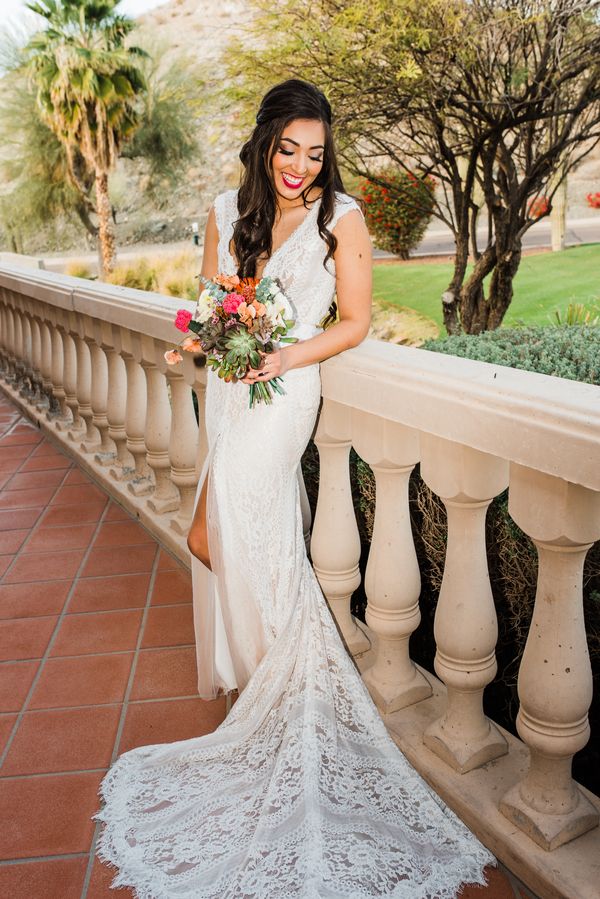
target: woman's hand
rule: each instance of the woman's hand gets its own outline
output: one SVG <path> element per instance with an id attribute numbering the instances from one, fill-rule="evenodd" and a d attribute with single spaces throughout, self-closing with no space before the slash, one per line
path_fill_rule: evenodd
<path id="1" fill-rule="evenodd" d="M 272 378 L 279 377 L 289 370 L 290 364 L 286 348 L 282 348 L 271 353 L 262 354 L 262 363 L 259 369 L 249 368 L 245 377 L 241 379 L 242 383 L 250 384 L 258 382 L 271 380 Z"/>

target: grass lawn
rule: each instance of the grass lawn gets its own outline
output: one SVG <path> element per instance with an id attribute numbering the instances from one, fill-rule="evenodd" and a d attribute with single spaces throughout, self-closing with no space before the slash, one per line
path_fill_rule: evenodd
<path id="1" fill-rule="evenodd" d="M 523 324 L 549 324 L 554 321 L 554 311 L 559 308 L 563 313 L 571 303 L 581 303 L 600 312 L 600 244 L 588 244 L 567 249 L 561 252 L 537 254 L 523 257 L 514 282 L 514 297 L 504 320 L 504 326 Z M 434 320 L 440 327 L 440 334 L 444 333 L 442 320 L 441 295 L 448 285 L 452 274 L 452 264 L 445 262 L 412 262 L 404 264 L 378 264 L 374 266 L 374 299 L 381 305 L 409 307 Z"/>

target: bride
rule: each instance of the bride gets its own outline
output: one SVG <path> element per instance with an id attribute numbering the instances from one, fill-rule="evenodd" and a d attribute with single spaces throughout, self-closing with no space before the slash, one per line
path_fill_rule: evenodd
<path id="1" fill-rule="evenodd" d="M 301 456 L 313 430 L 320 401 L 319 362 L 363 341 L 369 328 L 371 293 L 371 246 L 360 208 L 345 192 L 335 159 L 329 102 L 315 86 L 293 78 L 270 89 L 261 102 L 254 131 L 239 153 L 244 169 L 239 189 L 219 194 L 208 216 L 202 273 L 208 278 L 220 273 L 276 278 L 295 309 L 297 342 L 267 355 L 260 369 L 250 369 L 242 382 L 225 383 L 209 370 L 205 411 L 209 450 L 199 482 L 196 510 L 188 541 L 192 553 L 200 696 L 208 698 L 237 689 L 241 695 L 215 733 L 180 742 L 139 747 L 122 755 L 105 776 L 101 789 L 105 804 L 96 817 L 103 822 L 98 851 L 101 858 L 119 869 L 112 886 L 132 886 L 140 899 L 322 899 L 389 897 L 425 899 L 456 897 L 463 882 L 485 883 L 484 867 L 495 860 L 412 768 L 392 740 L 341 640 L 306 553 L 303 536 L 298 473 Z M 282 375 L 286 394 L 248 409 L 248 384 Z M 340 320 L 323 332 L 319 326 L 336 293 Z"/>

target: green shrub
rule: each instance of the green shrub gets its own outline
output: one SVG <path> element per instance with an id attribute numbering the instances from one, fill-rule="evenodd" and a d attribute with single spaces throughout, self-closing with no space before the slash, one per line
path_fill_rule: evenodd
<path id="1" fill-rule="evenodd" d="M 92 275 L 90 267 L 86 263 L 79 261 L 74 261 L 66 265 L 65 273 L 70 276 L 85 279 L 91 279 Z"/>
<path id="2" fill-rule="evenodd" d="M 147 291 L 155 291 L 158 285 L 155 268 L 151 267 L 146 258 L 142 258 L 128 265 L 118 265 L 106 280 L 110 283 L 126 287 Z"/>
<path id="3" fill-rule="evenodd" d="M 580 324 L 551 327 L 536 326 L 516 329 L 501 329 L 485 332 L 479 335 L 460 335 L 426 341 L 422 348 L 428 350 L 555 376 L 600 385 L 600 327 Z"/>
<path id="4" fill-rule="evenodd" d="M 377 181 L 364 180 L 360 182 L 359 189 L 365 202 L 367 224 L 377 246 L 381 249 L 393 253 L 403 259 L 408 259 L 410 250 L 418 245 L 424 234 L 432 214 L 435 180 L 429 175 L 421 176 L 396 168 L 388 167 L 378 172 Z"/>

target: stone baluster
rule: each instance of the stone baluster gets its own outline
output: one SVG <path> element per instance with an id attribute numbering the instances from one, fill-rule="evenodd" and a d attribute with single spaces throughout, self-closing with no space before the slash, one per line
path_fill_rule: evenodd
<path id="1" fill-rule="evenodd" d="M 370 642 L 351 615 L 350 603 L 352 595 L 360 583 L 359 561 L 360 555 L 360 539 L 352 499 L 349 470 L 349 455 L 352 435 L 351 408 L 334 402 L 324 401 L 315 437 L 320 459 L 319 491 L 311 542 L 311 556 L 315 572 L 350 652 L 355 656 L 369 650 Z"/>
<path id="2" fill-rule="evenodd" d="M 448 536 L 444 572 L 436 613 L 434 630 L 437 647 L 434 669 L 447 687 L 447 711 L 425 731 L 424 742 L 453 768 L 464 773 L 506 753 L 508 744 L 497 728 L 483 713 L 482 699 L 485 686 L 493 680 L 497 670 L 495 647 L 497 639 L 497 621 L 487 566 L 485 527 L 487 509 L 492 499 L 504 489 L 508 482 L 508 464 L 503 460 L 468 447 L 426 434 L 421 435 L 421 475 L 430 488 L 443 500 L 448 515 Z"/>
<path id="3" fill-rule="evenodd" d="M 127 392 L 125 414 L 126 447 L 132 462 L 110 469 L 110 476 L 117 480 L 129 482 L 128 489 L 137 496 L 146 495 L 154 489 L 152 473 L 146 462 L 145 426 L 146 422 L 146 379 L 143 369 L 132 354 L 131 333 L 127 328 L 119 327 L 114 330 L 115 349 L 119 352 L 125 363 Z"/>
<path id="4" fill-rule="evenodd" d="M 5 290 L 0 287 L 0 365 L 3 377 L 6 373 L 7 367 L 7 354 L 8 350 L 7 331 L 7 310 L 5 298 Z"/>
<path id="5" fill-rule="evenodd" d="M 92 379 L 90 350 L 86 342 L 83 338 L 83 324 L 80 317 L 76 315 L 76 327 L 73 332 L 73 337 L 75 345 L 77 370 L 77 393 L 78 411 L 84 425 L 81 430 L 73 428 L 68 432 L 68 439 L 84 447 L 86 452 L 92 452 L 100 446 L 99 432 L 93 423 L 93 413 L 91 402 Z"/>
<path id="6" fill-rule="evenodd" d="M 510 464 L 509 512 L 520 528 L 531 537 L 538 550 L 538 576 L 535 606 L 518 678 L 520 708 L 517 718 L 518 733 L 530 749 L 530 767 L 524 778 L 510 789 L 501 800 L 500 809 L 512 822 L 546 850 L 552 850 L 598 825 L 598 811 L 572 780 L 572 756 L 585 746 L 590 736 L 588 713 L 593 687 L 583 611 L 582 590 L 583 567 L 586 554 L 594 541 L 600 538 L 600 493 L 516 464 Z"/>
<path id="7" fill-rule="evenodd" d="M 50 328 L 46 320 L 40 320 L 41 349 L 42 400 L 38 404 L 38 411 L 42 412 L 46 410 L 52 412 L 56 410 L 56 406 L 52 392 L 52 340 Z"/>
<path id="8" fill-rule="evenodd" d="M 50 325 L 52 356 L 51 367 L 52 395 L 54 399 L 53 408 L 47 411 L 46 418 L 55 423 L 61 422 L 62 427 L 70 428 L 71 423 L 71 416 L 66 401 L 66 392 L 64 388 L 64 370 L 65 362 L 64 355 L 63 336 L 57 327 L 56 314 L 57 310 L 52 310 L 52 321 Z"/>
<path id="9" fill-rule="evenodd" d="M 6 309 L 6 342 L 5 346 L 6 368 L 6 380 L 11 384 L 15 379 L 15 366 L 16 360 L 14 352 L 15 340 L 15 312 L 11 305 L 7 304 Z"/>
<path id="10" fill-rule="evenodd" d="M 24 362 L 24 344 L 23 335 L 22 314 L 20 309 L 14 308 L 14 346 L 15 366 L 16 388 L 20 388 L 25 367 Z"/>
<path id="11" fill-rule="evenodd" d="M 34 314 L 30 320 L 31 333 L 32 337 L 32 390 L 31 403 L 35 406 L 42 401 L 42 377 L 41 373 L 42 359 L 42 342 L 39 319 Z"/>
<path id="12" fill-rule="evenodd" d="M 179 507 L 179 493 L 171 481 L 170 473 L 169 444 L 171 417 L 171 411 L 166 379 L 156 364 L 157 355 L 168 348 L 166 344 L 146 335 L 134 335 L 133 346 L 136 357 L 144 370 L 146 377 L 147 396 L 145 438 L 147 451 L 146 460 L 148 465 L 154 473 L 155 487 L 152 497 L 147 502 L 152 511 L 158 514 L 176 511 Z M 133 485 L 129 482 L 128 489 L 134 492 Z"/>
<path id="13" fill-rule="evenodd" d="M 10 382 L 11 378 L 12 352 L 12 311 L 9 302 L 10 295 L 8 291 L 4 290 L 5 301 L 2 307 L 2 342 L 3 370 L 5 379 Z"/>
<path id="14" fill-rule="evenodd" d="M 30 316 L 27 309 L 22 316 L 23 342 L 24 355 L 23 360 L 23 378 L 19 392 L 23 399 L 27 401 L 31 401 L 33 394 L 33 382 L 34 378 L 32 348 L 32 333 Z"/>
<path id="15" fill-rule="evenodd" d="M 163 357 L 157 356 L 159 367 L 166 375 L 170 389 L 171 401 L 171 424 L 169 446 L 169 455 L 171 467 L 171 481 L 179 491 L 180 503 L 177 515 L 170 522 L 171 528 L 180 535 L 187 535 L 190 527 L 194 511 L 194 501 L 197 484 L 196 466 L 198 433 L 198 427 L 195 418 L 189 381 L 191 376 L 184 377 L 184 363 L 169 367 Z M 184 361 L 186 368 L 193 367 L 193 360 L 189 356 Z"/>
<path id="16" fill-rule="evenodd" d="M 114 459 L 114 445 L 108 433 L 109 425 L 107 416 L 108 394 L 108 367 L 106 355 L 102 348 L 98 345 L 93 334 L 94 320 L 86 318 L 84 339 L 89 348 L 91 367 L 91 395 L 92 423 L 97 430 L 99 441 L 94 439 L 90 442 L 85 438 L 80 447 L 85 453 L 93 453 L 95 457 L 99 456 Z"/>
<path id="17" fill-rule="evenodd" d="M 56 421 L 56 427 L 60 430 L 68 429 L 72 433 L 78 432 L 81 440 L 85 427 L 85 423 L 79 412 L 79 402 L 77 398 L 77 385 L 78 381 L 77 364 L 77 348 L 74 340 L 70 333 L 71 322 L 69 321 L 71 313 L 66 312 L 60 326 L 60 334 L 63 344 L 63 357 L 65 361 L 63 380 L 63 385 L 65 392 L 65 403 L 71 414 L 68 422 Z"/>
<path id="18" fill-rule="evenodd" d="M 372 468 L 376 483 L 376 500 L 374 524 L 365 580 L 365 589 L 368 600 L 365 622 L 378 637 L 374 664 L 362 674 L 375 702 L 383 713 L 389 713 L 429 697 L 432 692 L 431 685 L 409 657 L 409 638 L 420 623 L 419 601 L 421 582 L 410 521 L 408 486 L 411 473 L 419 458 L 419 437 L 416 431 L 371 415 L 354 410 L 353 415 L 353 443 L 357 452 Z"/>
<path id="19" fill-rule="evenodd" d="M 106 417 L 108 424 L 107 435 L 111 448 L 108 452 L 102 450 L 95 455 L 95 463 L 105 467 L 111 466 L 117 469 L 130 468 L 132 459 L 127 447 L 127 437 L 125 426 L 127 392 L 126 371 L 124 360 L 115 348 L 115 336 L 118 336 L 119 328 L 99 319 L 94 322 L 96 341 L 105 355 L 107 362 L 107 377 L 108 383 Z"/>

